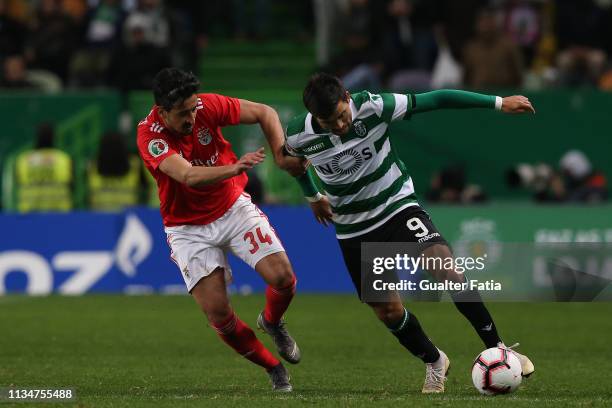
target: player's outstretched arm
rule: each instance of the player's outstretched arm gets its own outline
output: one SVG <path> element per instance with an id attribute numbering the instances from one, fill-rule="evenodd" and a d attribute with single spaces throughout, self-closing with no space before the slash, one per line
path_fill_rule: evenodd
<path id="1" fill-rule="evenodd" d="M 276 164 L 282 169 L 287 171 L 294 176 L 303 175 L 308 167 L 305 159 L 286 156 L 283 152 L 283 146 L 285 142 L 283 129 L 278 115 L 276 111 L 268 105 L 257 103 L 242 99 L 240 99 L 240 123 L 247 124 L 252 124 L 259 123 L 271 149 Z"/>
<path id="2" fill-rule="evenodd" d="M 262 162 L 265 158 L 264 149 L 260 148 L 255 152 L 251 152 L 244 155 L 238 162 L 231 165 L 206 167 L 208 166 L 193 166 L 186 160 L 178 154 L 171 155 L 162 161 L 159 166 L 160 170 L 177 181 L 192 187 L 199 187 L 236 176 Z"/>
<path id="3" fill-rule="evenodd" d="M 501 110 L 505 113 L 536 113 L 529 99 L 521 95 L 502 98 L 498 96 L 481 94 L 473 92 L 458 90 L 437 90 L 429 92 L 415 95 L 411 101 L 412 108 L 411 113 L 419 113 L 442 109 L 456 109 L 485 108 Z"/>

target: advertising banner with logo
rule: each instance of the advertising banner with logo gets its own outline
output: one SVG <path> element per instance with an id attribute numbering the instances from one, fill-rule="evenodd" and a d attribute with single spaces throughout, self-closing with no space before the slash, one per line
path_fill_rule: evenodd
<path id="1" fill-rule="evenodd" d="M 134 294 L 151 293 L 187 293 L 179 270 L 172 260 L 158 210 L 142 208 L 122 213 L 102 213 L 82 212 L 59 214 L 1 215 L 2 224 L 6 233 L 0 237 L 0 294 L 12 293 L 45 294 L 56 293 L 70 295 L 113 292 Z M 333 232 L 316 224 L 309 211 L 300 207 L 288 208 L 270 208 L 265 210 L 283 242 L 298 275 L 300 290 L 322 292 L 347 292 L 353 289 L 345 270 Z M 230 289 L 244 294 L 265 289 L 265 284 L 256 272 L 235 257 L 229 257 L 234 279 Z"/>
<path id="2" fill-rule="evenodd" d="M 0 294 L 12 293 L 77 295 L 87 293 L 185 293 L 185 287 L 178 268 L 172 261 L 159 213 L 156 209 L 140 208 L 120 213 L 78 212 L 67 214 L 0 215 L 5 234 L 0 235 Z M 433 207 L 429 209 L 434 223 L 452 246 L 456 256 L 477 258 L 486 255 L 487 265 L 494 278 L 504 283 L 505 299 L 528 300 L 531 294 L 555 288 L 549 276 L 552 269 L 548 258 L 530 262 L 529 257 L 534 253 L 530 244 L 566 243 L 573 244 L 592 243 L 585 252 L 584 246 L 556 246 L 555 258 L 571 268 L 571 275 L 585 274 L 591 284 L 592 277 L 601 278 L 597 293 L 611 294 L 607 282 L 612 280 L 612 255 L 608 257 L 612 240 L 612 207 L 544 207 L 528 205 L 491 205 L 484 207 Z M 354 289 L 346 270 L 333 228 L 326 228 L 316 223 L 309 209 L 304 207 L 271 207 L 262 208 L 269 217 L 285 247 L 298 277 L 298 289 L 303 292 L 354 293 Z M 229 290 L 245 294 L 264 290 L 265 284 L 255 271 L 234 257 L 229 257 L 234 279 Z M 396 257 L 386 253 L 375 256 Z M 555 261 L 556 275 L 560 265 Z"/>

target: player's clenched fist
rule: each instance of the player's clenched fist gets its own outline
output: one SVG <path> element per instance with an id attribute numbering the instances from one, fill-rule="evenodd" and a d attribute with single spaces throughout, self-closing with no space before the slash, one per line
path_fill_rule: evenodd
<path id="1" fill-rule="evenodd" d="M 535 110 L 528 98 L 524 96 L 520 95 L 516 95 L 503 98 L 502 103 L 502 111 L 505 113 L 526 113 L 528 112 L 535 113 Z"/>

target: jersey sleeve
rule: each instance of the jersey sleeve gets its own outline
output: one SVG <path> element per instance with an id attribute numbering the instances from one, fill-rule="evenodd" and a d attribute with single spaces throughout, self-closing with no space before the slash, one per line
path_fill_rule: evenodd
<path id="1" fill-rule="evenodd" d="M 232 125 L 236 125 L 240 123 L 240 103 L 239 99 L 217 94 L 202 94 L 198 96 L 203 100 L 203 112 L 208 115 L 221 127 Z"/>
<path id="2" fill-rule="evenodd" d="M 369 94 L 371 104 L 373 109 L 384 121 L 388 123 L 399 120 L 405 120 L 410 119 L 413 114 L 421 113 L 441 109 L 460 109 L 483 108 L 495 109 L 496 105 L 496 96 L 476 93 L 467 91 L 457 90 L 438 90 L 419 94 L 408 94 L 384 93 L 379 95 L 373 94 Z"/>
<path id="3" fill-rule="evenodd" d="M 302 143 L 301 143 L 304 138 L 305 132 L 305 121 L 307 117 L 307 114 L 302 114 L 292 119 L 289 123 L 286 129 L 286 138 L 285 143 L 284 150 L 288 155 L 296 157 L 305 157 L 302 147 Z"/>
<path id="4" fill-rule="evenodd" d="M 316 197 L 319 191 L 313 178 L 309 168 L 303 175 L 296 177 L 296 179 L 302 190 L 304 195 L 304 197 L 312 199 Z"/>
<path id="5" fill-rule="evenodd" d="M 172 155 L 177 153 L 171 146 L 166 135 L 160 132 L 159 133 L 154 130 L 150 130 L 149 126 L 154 129 L 156 129 L 157 124 L 150 125 L 146 123 L 140 125 L 138 128 L 137 142 L 139 153 L 146 165 L 150 166 L 154 169 L 157 169 L 163 160 Z"/>
<path id="6" fill-rule="evenodd" d="M 398 94 L 394 93 L 388 93 L 374 94 L 364 91 L 359 93 L 352 95 L 353 100 L 360 113 L 364 116 L 373 113 L 380 117 L 384 122 L 389 123 L 396 121 L 410 118 L 410 101 L 411 95 Z"/>
<path id="7" fill-rule="evenodd" d="M 458 90 L 438 90 L 410 96 L 412 97 L 410 109 L 412 113 L 417 113 L 426 112 L 439 109 L 464 109 L 481 108 L 496 109 L 496 101 L 497 97 L 493 95 L 489 95 L 466 91 Z"/>

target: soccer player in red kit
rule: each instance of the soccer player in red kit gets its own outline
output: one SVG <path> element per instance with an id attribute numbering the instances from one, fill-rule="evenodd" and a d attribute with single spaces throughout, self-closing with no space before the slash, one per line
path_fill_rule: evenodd
<path id="1" fill-rule="evenodd" d="M 286 169 L 304 166 L 299 160 L 289 162 L 282 153 L 284 134 L 277 113 L 269 106 L 219 95 L 198 93 L 200 83 L 194 75 L 174 68 L 166 68 L 155 76 L 153 88 L 155 105 L 147 117 L 138 124 L 137 145 L 144 163 L 157 182 L 164 227 L 171 250 L 171 257 L 178 266 L 189 291 L 223 341 L 244 357 L 268 370 L 274 391 L 292 391 L 288 371 L 256 337 L 252 329 L 237 316 L 230 305 L 225 285 L 232 277 L 226 254 L 231 251 L 257 271 L 267 283 L 265 308 L 258 317 L 257 326 L 271 336 L 281 356 L 290 363 L 298 363 L 301 357 L 299 347 L 286 330 L 282 317 L 294 296 L 296 281 L 290 262 L 279 239 L 264 213 L 250 201 L 250 196 L 243 191 L 247 181 L 245 171 L 262 162 L 265 156 L 262 148 L 238 159 L 221 133 L 222 126 L 259 123 L 270 145 L 277 164 Z"/>

